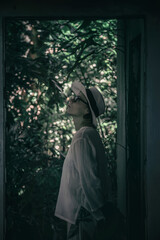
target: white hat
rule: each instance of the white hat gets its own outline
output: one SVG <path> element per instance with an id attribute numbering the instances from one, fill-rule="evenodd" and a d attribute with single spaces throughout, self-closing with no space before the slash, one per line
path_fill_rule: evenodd
<path id="1" fill-rule="evenodd" d="M 104 113 L 105 109 L 105 104 L 104 99 L 102 95 L 99 90 L 95 87 L 92 87 L 88 89 L 85 88 L 81 82 L 77 81 L 73 82 L 71 87 L 74 93 L 77 95 L 81 92 L 83 93 L 86 98 L 87 101 L 92 115 L 92 121 L 94 126 L 98 126 L 97 125 L 96 117 L 97 117 Z"/>

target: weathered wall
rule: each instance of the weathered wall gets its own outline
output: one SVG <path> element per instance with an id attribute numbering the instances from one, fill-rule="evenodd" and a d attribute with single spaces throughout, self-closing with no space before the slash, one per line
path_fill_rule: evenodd
<path id="1" fill-rule="evenodd" d="M 69 0 L 30 0 L 26 1 L 16 0 L 2 0 L 0 3 L 0 12 L 2 15 L 17 16 L 43 16 L 41 17 L 47 16 L 51 16 L 49 17 L 55 16 L 60 17 L 58 16 L 64 17 L 68 16 L 79 17 L 97 16 L 104 17 L 122 17 L 126 16 L 130 17 L 131 15 L 138 16 L 143 14 L 149 11 L 158 12 L 158 0 L 149 1 L 149 0 L 144 1 L 134 0 L 101 0 L 97 1 L 93 0 L 83 0 L 79 1 Z"/>
<path id="2" fill-rule="evenodd" d="M 0 239 L 2 239 L 3 231 L 3 226 L 4 208 L 4 122 L 3 99 L 3 62 L 2 58 L 3 54 L 2 45 L 3 47 L 2 31 L 2 27 L 0 27 Z M 0 25 L 2 24 L 1 17 L 0 19 Z"/>
<path id="3" fill-rule="evenodd" d="M 147 54 L 146 59 L 146 77 L 147 81 L 146 86 L 146 118 L 147 130 L 146 134 L 147 138 L 146 167 L 146 185 L 147 219 L 147 234 L 149 240 L 160 240 L 160 226 L 159 228 L 160 210 L 159 206 L 160 200 L 160 186 L 159 188 L 160 180 L 160 78 L 159 74 L 160 64 L 160 13 L 157 2 L 150 1 L 150 3 L 139 1 L 127 1 L 123 0 L 119 1 L 117 0 L 108 2 L 96 1 L 98 2 L 90 1 L 86 1 L 82 0 L 78 2 L 70 0 L 44 1 L 42 2 L 38 1 L 26 1 L 24 2 L 19 0 L 13 1 L 6 0 L 4 3 L 0 2 L 0 16 L 20 16 L 35 17 L 39 16 L 44 17 L 90 17 L 88 16 L 97 17 L 106 17 L 110 18 L 117 17 L 128 17 L 145 16 L 146 20 L 146 44 L 147 48 L 146 50 Z M 0 62 L 0 72 L 4 71 L 1 63 Z M 0 140 L 2 141 L 3 137 L 2 130 L 1 133 Z M 2 73 L 0 76 L 2 82 Z M 2 196 L 0 196 L 1 201 L 2 203 Z M 1 107 L 1 114 L 3 109 Z M 2 48 L 2 43 L 0 47 Z"/>
<path id="4" fill-rule="evenodd" d="M 147 65 L 147 90 L 146 88 L 147 94 L 147 129 L 147 163 L 146 176 L 147 180 L 146 184 L 147 190 L 148 217 L 148 239 L 151 240 L 153 239 L 156 240 L 160 239 L 160 227 L 159 223 L 160 215 L 160 209 L 159 205 L 160 201 L 160 72 L 159 74 L 160 66 L 160 16 L 152 15 L 148 15 L 147 22 L 147 61 L 146 59 Z"/>

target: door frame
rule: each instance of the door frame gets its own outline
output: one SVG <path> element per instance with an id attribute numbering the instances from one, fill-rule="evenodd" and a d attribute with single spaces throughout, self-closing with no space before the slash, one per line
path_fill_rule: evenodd
<path id="1" fill-rule="evenodd" d="M 122 46 L 118 56 L 120 64 L 118 66 L 118 103 L 119 112 L 118 115 L 118 125 L 122 128 L 118 128 L 117 137 L 117 183 L 118 187 L 117 196 L 118 205 L 120 209 L 124 214 L 127 220 L 128 219 L 127 200 L 127 178 L 126 180 L 127 172 L 126 166 L 128 159 L 129 154 L 128 147 L 127 128 L 127 124 L 128 94 L 128 84 L 127 80 L 128 76 L 127 69 L 127 61 L 128 57 L 126 53 L 127 49 L 127 40 L 125 31 L 126 25 L 128 20 L 122 19 L 123 24 L 121 23 L 123 26 L 121 33 L 123 38 L 119 41 Z M 5 127 L 5 118 L 4 95 L 4 54 L 3 25 L 3 19 L 1 16 L 0 21 L 0 81 L 1 79 L 0 88 L 0 239 L 4 239 L 5 219 L 4 210 L 5 212 L 5 202 L 4 198 L 5 192 L 5 181 L 6 183 L 5 174 L 5 151 L 4 153 L 5 145 L 5 135 L 4 131 Z M 143 121 L 145 124 L 146 108 L 141 109 L 141 156 L 142 172 L 143 180 L 141 183 L 141 188 L 143 191 L 143 199 L 145 196 L 145 178 L 144 171 L 145 173 L 146 153 L 146 144 L 145 140 L 146 124 L 142 125 Z M 145 81 L 145 47 L 144 45 L 142 63 L 143 69 L 141 85 L 142 85 L 141 92 L 141 105 L 145 105 L 145 88 L 146 90 Z M 144 31 L 143 34 L 143 42 L 145 42 L 144 39 Z M 146 210 L 144 208 L 144 214 L 146 214 Z M 145 215 L 144 217 L 144 223 L 145 221 Z M 119 19 L 120 24 L 121 19 Z M 129 238 L 129 232 L 128 235 Z"/>
<path id="2" fill-rule="evenodd" d="M 146 162 L 146 94 L 146 69 L 145 65 L 146 59 L 145 26 L 145 18 L 130 18 L 128 19 L 120 20 L 118 29 L 119 29 L 118 35 L 122 37 L 119 39 L 118 62 L 118 87 L 117 91 L 119 92 L 118 97 L 118 112 L 117 149 L 117 176 L 118 196 L 117 200 L 118 206 L 126 218 L 127 228 L 127 239 L 131 240 L 134 239 L 138 240 L 139 239 L 143 240 L 146 236 L 146 204 L 145 200 L 146 194 L 145 190 L 146 178 L 145 174 Z M 135 146 L 135 151 L 138 151 L 139 160 L 136 165 L 134 159 L 133 146 L 130 146 L 131 139 L 134 137 L 130 135 L 135 131 L 131 132 L 131 128 L 136 126 L 132 120 L 134 116 L 131 107 L 132 103 L 135 99 L 139 101 L 137 105 L 133 104 L 136 109 L 136 118 L 139 122 L 138 129 L 138 133 L 139 145 Z M 137 56 L 134 51 L 139 51 L 139 62 L 140 68 L 139 79 L 137 79 L 138 87 L 139 93 L 137 92 L 136 98 L 133 93 L 136 83 L 132 76 L 132 67 L 139 67 L 131 61 Z M 138 196 L 133 194 L 135 190 L 135 185 L 137 188 Z M 130 175 L 132 175 L 135 179 L 134 181 Z M 133 96 L 131 100 L 131 92 Z M 136 201 L 138 205 L 136 209 Z M 133 182 L 137 182 L 137 185 Z M 133 50 L 133 53 L 130 51 Z M 139 228 L 139 231 L 136 229 Z"/>

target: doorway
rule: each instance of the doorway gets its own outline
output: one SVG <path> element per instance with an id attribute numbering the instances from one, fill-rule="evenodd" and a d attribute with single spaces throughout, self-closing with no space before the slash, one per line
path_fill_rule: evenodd
<path id="1" fill-rule="evenodd" d="M 118 122 L 118 126 L 117 139 L 117 199 L 119 207 L 125 215 L 127 221 L 128 239 L 145 239 L 145 220 L 146 216 L 145 201 L 145 194 L 144 190 L 145 186 L 145 133 L 145 57 L 145 44 L 144 19 L 129 19 L 120 21 L 119 22 L 121 27 L 120 30 L 123 36 L 121 41 L 122 47 L 121 51 L 119 53 L 119 59 L 122 60 L 118 67 L 119 69 L 118 94 Z M 4 204 L 4 166 L 3 162 L 4 156 L 4 151 L 1 150 L 1 169 L 0 167 L 1 175 L 1 213 L 1 225 L 3 228 Z M 4 142 L 4 123 L 3 100 L 2 98 L 1 105 L 2 121 L 1 128 L 1 144 L 0 146 L 3 150 Z M 3 74 L 1 71 L 1 79 L 3 79 Z M 32 51 L 31 54 L 34 59 L 34 54 Z M 1 46 L 3 46 L 2 41 L 2 36 L 1 39 Z M 3 92 L 3 83 L 2 88 L 1 92 Z M 62 143 L 65 139 L 61 139 Z M 63 155 L 61 155 L 61 159 L 63 159 Z M 57 155 L 59 150 L 57 149 Z M 3 99 L 3 94 L 1 96 Z"/>

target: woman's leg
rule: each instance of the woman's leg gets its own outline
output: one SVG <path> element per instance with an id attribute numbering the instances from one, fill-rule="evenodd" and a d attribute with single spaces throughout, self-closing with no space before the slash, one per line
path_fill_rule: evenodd
<path id="1" fill-rule="evenodd" d="M 78 220 L 76 224 L 67 224 L 67 240 L 95 240 L 95 236 L 97 228 L 97 224 L 90 215 L 84 219 L 79 221 Z"/>
<path id="2" fill-rule="evenodd" d="M 68 223 L 67 224 L 67 240 L 79 240 L 79 228 L 78 224 L 74 224 L 76 225 Z"/>

